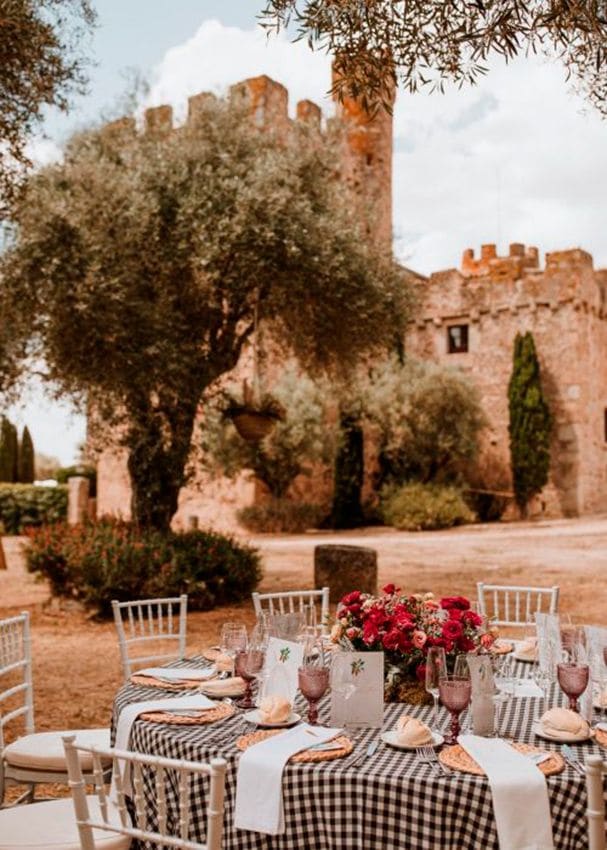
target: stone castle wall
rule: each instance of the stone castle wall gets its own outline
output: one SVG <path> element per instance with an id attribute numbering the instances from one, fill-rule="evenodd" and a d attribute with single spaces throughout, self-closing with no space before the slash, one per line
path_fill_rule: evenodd
<path id="1" fill-rule="evenodd" d="M 508 257 L 499 258 L 493 245 L 484 246 L 477 260 L 470 249 L 464 252 L 461 271 L 451 270 L 437 273 L 418 285 L 418 311 L 407 337 L 407 350 L 413 355 L 460 369 L 477 385 L 489 423 L 485 449 L 508 466 L 508 411 L 507 388 L 512 368 L 513 341 L 517 332 L 532 331 L 540 360 L 543 382 L 555 421 L 552 445 L 552 465 L 550 482 L 537 501 L 536 510 L 548 516 L 567 516 L 607 510 L 607 444 L 605 440 L 605 411 L 607 407 L 607 312 L 605 302 L 607 274 L 594 271 L 591 255 L 579 249 L 546 254 L 545 269 L 540 269 L 537 249 L 514 244 Z M 469 351 L 448 353 L 449 328 L 466 326 Z"/>

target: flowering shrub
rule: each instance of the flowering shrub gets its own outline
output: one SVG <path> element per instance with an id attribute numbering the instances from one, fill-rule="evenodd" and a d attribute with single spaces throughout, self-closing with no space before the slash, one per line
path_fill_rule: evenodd
<path id="1" fill-rule="evenodd" d="M 382 490 L 380 502 L 380 512 L 385 523 L 401 530 L 413 531 L 443 529 L 475 521 L 475 516 L 466 504 L 460 491 L 456 487 L 412 482 L 399 487 L 388 486 Z"/>
<path id="2" fill-rule="evenodd" d="M 39 573 L 49 580 L 53 594 L 77 599 L 103 616 L 111 614 L 111 599 L 123 601 L 188 593 L 190 610 L 202 610 L 247 598 L 256 587 L 261 576 L 260 559 L 257 551 L 224 535 L 203 531 L 163 534 L 156 531 L 143 531 L 128 523 L 106 519 L 73 527 L 62 523 L 29 530 L 26 554 L 28 570 Z"/>
<path id="3" fill-rule="evenodd" d="M 67 514 L 67 488 L 62 486 L 54 487 L 45 487 L 28 484 L 4 484 L 0 485 L 0 520 L 6 534 L 22 534 L 28 527 L 39 526 L 46 522 L 55 522 L 64 520 Z"/>
<path id="4" fill-rule="evenodd" d="M 430 646 L 444 647 L 448 659 L 458 654 L 476 650 L 481 646 L 490 646 L 495 636 L 484 632 L 482 618 L 470 609 L 470 601 L 463 596 L 445 597 L 437 601 L 431 593 L 407 595 L 390 583 L 378 597 L 355 590 L 341 599 L 337 611 L 337 622 L 332 631 L 332 640 L 356 651 L 384 651 L 388 668 L 391 664 L 423 680 L 425 673 L 425 657 Z"/>

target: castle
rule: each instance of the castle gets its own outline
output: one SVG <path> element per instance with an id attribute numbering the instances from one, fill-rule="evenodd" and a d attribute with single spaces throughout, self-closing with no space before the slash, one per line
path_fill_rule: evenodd
<path id="1" fill-rule="evenodd" d="M 407 353 L 461 369 L 476 384 L 489 422 L 483 454 L 508 467 L 508 413 L 507 388 L 512 366 L 513 341 L 517 332 L 532 331 L 541 363 L 543 383 L 555 421 L 550 482 L 532 507 L 534 512 L 549 516 L 568 516 L 607 510 L 607 270 L 595 271 L 591 256 L 580 249 L 549 253 L 542 270 L 537 249 L 513 243 L 506 258 L 497 256 L 495 245 L 483 245 L 478 259 L 471 248 L 464 251 L 461 269 L 436 272 L 428 278 L 410 271 L 409 278 L 417 293 L 415 319 L 411 322 L 406 342 Z M 338 173 L 357 204 L 364 233 L 384 249 L 392 250 L 392 117 L 383 109 L 370 116 L 355 99 L 336 104 L 335 126 L 339 128 L 340 148 Z M 238 481 L 199 479 L 182 491 L 175 525 L 183 527 L 195 520 L 224 530 L 236 527 L 235 511 L 256 499 L 256 485 L 243 475 Z M 263 75 L 232 86 L 229 97 L 246 101 L 254 125 L 287 133 L 292 123 L 288 113 L 288 92 L 283 86 Z M 98 514 L 129 515 L 130 490 L 124 453 L 108 445 L 98 457 Z M 160 105 L 145 112 L 145 132 L 169 132 L 172 128 L 172 107 Z M 296 119 L 322 132 L 321 109 L 306 99 L 296 105 Z M 198 109 L 210 95 L 203 93 L 189 98 L 187 121 L 195 121 Z"/>

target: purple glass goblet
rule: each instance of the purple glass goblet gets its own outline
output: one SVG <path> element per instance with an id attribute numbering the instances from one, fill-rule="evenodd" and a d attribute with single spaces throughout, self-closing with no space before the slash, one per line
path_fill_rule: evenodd
<path id="1" fill-rule="evenodd" d="M 311 664 L 302 666 L 298 670 L 298 678 L 299 688 L 303 696 L 307 699 L 309 707 L 308 712 L 308 722 L 312 725 L 318 724 L 318 702 L 325 693 L 329 685 L 329 668 Z"/>
<path id="2" fill-rule="evenodd" d="M 462 711 L 467 708 L 470 703 L 471 697 L 471 680 L 467 678 L 451 676 L 442 678 L 439 682 L 439 693 L 441 701 L 451 714 L 451 724 L 450 729 L 445 738 L 447 744 L 455 744 L 460 731 L 459 717 Z"/>
<path id="3" fill-rule="evenodd" d="M 586 689 L 589 679 L 589 665 L 585 664 L 565 663 L 559 663 L 557 666 L 557 674 L 559 685 L 569 700 L 569 708 L 574 711 L 579 712 L 578 702 L 578 698 Z"/>
<path id="4" fill-rule="evenodd" d="M 248 649 L 250 650 L 240 650 L 236 653 L 235 660 L 235 674 L 241 677 L 245 682 L 246 688 L 243 697 L 236 702 L 239 707 L 249 709 L 254 708 L 255 703 L 252 698 L 252 687 L 257 675 L 264 665 L 265 659 L 265 652 L 258 650 Z"/>

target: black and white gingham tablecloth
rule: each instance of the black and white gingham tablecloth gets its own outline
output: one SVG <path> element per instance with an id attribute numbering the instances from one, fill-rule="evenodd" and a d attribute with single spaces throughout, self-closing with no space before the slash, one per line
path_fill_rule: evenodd
<path id="1" fill-rule="evenodd" d="M 420 763 L 414 752 L 399 751 L 382 743 L 375 754 L 356 767 L 354 763 L 380 731 L 366 730 L 356 736 L 355 751 L 344 759 L 314 764 L 287 764 L 283 777 L 286 832 L 277 838 L 233 828 L 233 813 L 239 752 L 233 740 L 245 731 L 240 711 L 228 720 L 207 726 L 182 726 L 135 721 L 129 749 L 166 757 L 202 761 L 220 755 L 228 761 L 223 847 L 227 850 L 397 850 L 499 850 L 487 778 L 455 773 L 445 777 L 435 767 Z M 584 778 L 567 765 L 565 772 L 547 779 L 556 850 L 583 850 L 587 847 L 585 810 L 586 798 Z M 518 698 L 505 703 L 501 732 L 507 737 L 557 750 L 557 744 L 537 740 L 531 729 L 533 717 L 542 712 L 540 699 Z M 192 785 L 192 840 L 205 840 L 205 802 L 208 779 L 201 779 Z M 122 708 L 129 703 L 159 697 L 159 689 L 126 684 L 115 698 L 112 731 Z M 391 729 L 402 712 L 412 714 L 430 723 L 432 708 L 392 704 L 385 707 L 383 730 Z M 572 746 L 582 761 L 587 754 L 602 752 L 597 745 L 589 742 Z M 321 707 L 320 722 L 329 723 L 329 699 L 325 698 Z M 152 825 L 154 821 L 154 788 L 146 789 Z M 212 742 L 231 729 L 235 733 L 228 743 Z M 518 663 L 519 676 L 529 675 L 529 665 Z M 560 698 L 555 685 L 550 704 L 555 706 Z M 205 666 L 206 661 L 190 658 L 186 664 Z M 305 702 L 300 698 L 296 708 L 305 716 Z M 167 799 L 169 805 L 177 799 L 169 788 Z M 447 715 L 443 708 L 440 720 L 446 727 Z"/>

